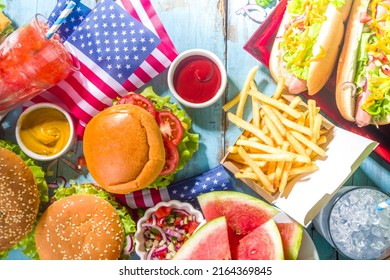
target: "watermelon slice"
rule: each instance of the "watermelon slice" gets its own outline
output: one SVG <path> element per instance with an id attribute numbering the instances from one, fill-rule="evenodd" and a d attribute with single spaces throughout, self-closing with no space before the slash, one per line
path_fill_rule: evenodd
<path id="1" fill-rule="evenodd" d="M 281 236 L 282 241 L 284 250 L 284 255 L 286 260 L 297 260 L 298 256 L 301 245 L 303 233 L 303 226 L 298 223 L 294 221 L 292 222 L 287 222 L 281 223 L 277 222 L 276 224 Z"/>
<path id="2" fill-rule="evenodd" d="M 237 259 L 242 260 L 284 260 L 284 254 L 282 240 L 277 226 L 276 225 L 275 220 L 271 219 L 265 223 L 261 225 L 241 239 L 237 248 Z"/>
<path id="3" fill-rule="evenodd" d="M 231 258 L 227 229 L 227 225 L 225 217 L 222 216 L 207 222 L 196 231 L 193 234 L 183 245 L 174 256 L 173 259 L 178 260 L 230 260 Z"/>
<path id="4" fill-rule="evenodd" d="M 198 200 L 206 221 L 210 221 L 221 216 L 225 216 L 228 224 L 228 231 L 231 254 L 233 259 L 237 259 L 237 249 L 240 239 L 270 219 L 279 212 L 275 207 L 253 196 L 239 192 L 233 191 L 214 191 L 198 196 Z"/>

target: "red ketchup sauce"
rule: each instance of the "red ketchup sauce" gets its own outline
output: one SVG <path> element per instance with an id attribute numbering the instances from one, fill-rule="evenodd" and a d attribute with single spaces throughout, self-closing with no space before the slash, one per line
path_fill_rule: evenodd
<path id="1" fill-rule="evenodd" d="M 185 100 L 194 103 L 202 103 L 207 101 L 214 97 L 221 85 L 221 74 L 217 65 L 209 58 L 199 55 L 195 55 L 184 59 L 177 67 L 173 79 L 173 84 L 178 94 Z"/>

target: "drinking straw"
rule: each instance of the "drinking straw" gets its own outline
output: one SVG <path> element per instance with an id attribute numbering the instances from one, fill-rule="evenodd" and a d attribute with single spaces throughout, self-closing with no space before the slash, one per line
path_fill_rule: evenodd
<path id="1" fill-rule="evenodd" d="M 76 3 L 72 1 L 70 1 L 66 7 L 61 13 L 60 15 L 55 22 L 48 31 L 47 30 L 46 37 L 49 39 L 53 38 L 52 37 L 62 24 L 66 19 L 76 5 Z"/>
<path id="2" fill-rule="evenodd" d="M 390 207 L 390 199 L 387 200 L 378 204 L 376 207 L 377 210 L 383 210 L 389 207 Z"/>

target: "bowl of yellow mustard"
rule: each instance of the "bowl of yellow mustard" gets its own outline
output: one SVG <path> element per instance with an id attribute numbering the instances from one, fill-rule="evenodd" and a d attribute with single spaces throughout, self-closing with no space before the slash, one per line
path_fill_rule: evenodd
<path id="1" fill-rule="evenodd" d="M 69 151 L 75 140 L 75 131 L 73 121 L 70 115 L 60 106 L 50 103 L 36 103 L 23 111 L 18 120 L 16 126 L 16 139 L 20 147 L 27 155 L 36 160 L 41 161 L 50 161 L 59 158 Z"/>

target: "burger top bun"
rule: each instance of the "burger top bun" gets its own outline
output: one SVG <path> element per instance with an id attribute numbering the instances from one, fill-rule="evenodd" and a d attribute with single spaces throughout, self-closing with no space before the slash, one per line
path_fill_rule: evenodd
<path id="1" fill-rule="evenodd" d="M 39 191 L 32 172 L 23 160 L 16 154 L 4 148 L 0 147 L 0 252 L 9 249 L 23 239 L 33 228 L 38 213 L 40 201 L 39 196 Z"/>
<path id="2" fill-rule="evenodd" d="M 96 115 L 88 124 L 85 131 L 83 143 L 84 153 L 88 169 L 91 175 L 98 184 L 108 192 L 119 194 L 126 194 L 144 188 L 153 182 L 160 174 L 165 164 L 165 152 L 162 135 L 155 119 L 149 112 L 142 108 L 131 104 L 119 104 L 108 108 Z"/>
<path id="3" fill-rule="evenodd" d="M 119 258 L 121 253 L 124 242 L 124 231 L 118 215 L 114 207 L 108 202 L 98 196 L 87 194 L 76 194 L 58 200 L 48 207 L 39 220 L 36 229 L 35 238 L 37 249 L 40 259 L 47 260 L 60 260 L 64 259 L 73 260 L 97 260 L 104 259 L 115 260 Z"/>

